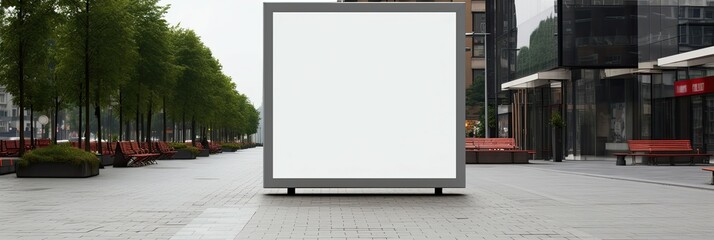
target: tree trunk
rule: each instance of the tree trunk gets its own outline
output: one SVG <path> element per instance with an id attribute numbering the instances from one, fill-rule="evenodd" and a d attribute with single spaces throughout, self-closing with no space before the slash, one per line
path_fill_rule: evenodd
<path id="1" fill-rule="evenodd" d="M 152 100 L 150 99 L 149 101 L 147 117 L 146 125 L 146 142 L 150 144 L 147 145 L 149 145 L 148 149 L 151 153 L 152 149 L 151 143 L 150 145 L 152 138 L 151 124 L 152 114 Z"/>
<path id="2" fill-rule="evenodd" d="M 124 137 L 123 130 L 123 120 L 122 101 L 122 92 L 120 89 L 119 94 L 119 116 L 119 132 L 118 141 L 122 141 L 124 140 L 123 135 Z"/>
<path id="3" fill-rule="evenodd" d="M 162 107 L 163 115 L 162 113 L 163 122 L 162 127 L 163 125 L 163 134 L 162 139 L 165 143 L 167 140 L 166 123 L 166 99 L 167 98 L 163 97 Z"/>
<path id="4" fill-rule="evenodd" d="M 102 139 L 102 123 L 101 125 L 102 120 L 101 115 L 100 100 L 100 96 L 101 92 L 100 89 L 101 83 L 101 79 L 97 78 L 96 91 L 95 96 L 95 113 L 97 121 L 97 151 L 100 155 L 101 154 L 103 153 L 102 148 L 102 143 L 101 145 Z"/>
<path id="5" fill-rule="evenodd" d="M 185 112 L 183 112 L 182 121 L 182 129 L 181 134 L 182 142 L 185 142 L 186 135 L 185 130 L 186 132 L 186 127 Z"/>
<path id="6" fill-rule="evenodd" d="M 137 142 L 140 142 L 140 128 L 139 123 L 140 125 L 140 119 L 139 102 L 139 96 L 137 93 L 136 115 L 136 126 L 135 130 L 136 134 L 135 138 Z"/>
<path id="7" fill-rule="evenodd" d="M 196 136 L 195 129 L 196 125 L 195 120 L 195 116 L 193 116 L 191 122 L 191 143 L 195 145 Z"/>
<path id="8" fill-rule="evenodd" d="M 86 151 L 90 151 L 90 147 L 89 144 L 90 140 L 89 111 L 90 86 L 89 81 L 90 76 L 89 75 L 89 35 L 90 37 L 89 28 L 89 23 L 90 25 L 89 19 L 90 1 L 88 0 L 85 3 L 86 22 L 85 25 L 85 43 L 84 47 L 85 61 L 85 95 L 87 99 L 85 103 L 85 127 L 86 129 L 84 134 L 85 136 L 85 147 L 84 145 Z"/>
<path id="9" fill-rule="evenodd" d="M 18 46 L 19 49 L 18 64 L 19 97 L 19 110 L 20 114 L 19 119 L 19 142 L 20 146 L 19 151 L 19 156 L 23 156 L 25 151 L 24 150 L 24 110 L 24 58 L 24 42 L 22 29 L 18 34 L 19 39 Z M 17 17 L 18 19 L 20 28 L 22 28 L 24 24 L 24 16 L 23 7 L 24 9 L 23 1 L 19 0 Z"/>
<path id="10" fill-rule="evenodd" d="M 83 144 L 82 137 L 83 133 L 82 132 L 83 127 L 82 126 L 82 111 L 83 92 L 82 94 L 83 87 L 83 83 L 80 82 L 80 89 L 78 109 L 79 114 L 78 133 L 77 135 L 78 139 L 78 145 L 77 145 L 81 150 Z"/>
<path id="11" fill-rule="evenodd" d="M 52 130 L 53 138 L 52 140 L 53 144 L 57 144 L 58 136 L 58 124 L 59 106 L 59 102 L 57 93 L 56 92 L 55 99 L 54 114 L 54 118 Z"/>
<path id="12" fill-rule="evenodd" d="M 34 149 L 35 147 L 35 127 L 33 119 L 34 119 L 34 113 L 33 104 L 30 104 L 30 143 L 31 149 Z"/>

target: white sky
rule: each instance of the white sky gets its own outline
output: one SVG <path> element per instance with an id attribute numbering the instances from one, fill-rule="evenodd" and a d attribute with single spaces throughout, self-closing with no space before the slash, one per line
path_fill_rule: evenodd
<path id="1" fill-rule="evenodd" d="M 262 33 L 262 20 L 263 2 L 336 2 L 336 0 L 280 0 L 274 1 L 252 0 L 160 0 L 161 5 L 172 5 L 166 17 L 170 25 L 180 24 L 183 28 L 192 29 L 199 35 L 204 43 L 211 49 L 213 54 L 222 64 L 224 73 L 231 77 L 236 84 L 238 91 L 246 95 L 257 109 L 262 103 Z"/>

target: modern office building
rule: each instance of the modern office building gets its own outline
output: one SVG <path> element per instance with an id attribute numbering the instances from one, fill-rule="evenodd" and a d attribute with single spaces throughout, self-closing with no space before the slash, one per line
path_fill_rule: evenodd
<path id="1" fill-rule="evenodd" d="M 518 144 L 538 152 L 536 158 L 551 158 L 553 136 L 563 134 L 564 154 L 575 159 L 603 158 L 615 151 L 626 149 L 626 141 L 632 139 L 691 139 L 695 148 L 714 153 L 714 95 L 707 94 L 714 91 L 714 57 L 714 0 L 685 0 L 677 1 L 655 0 L 501 0 L 488 2 L 488 13 L 495 40 L 493 47 L 496 63 L 494 76 L 498 86 L 497 93 L 499 136 L 516 138 Z M 548 122 L 555 111 L 566 119 L 564 131 L 555 133 Z"/>

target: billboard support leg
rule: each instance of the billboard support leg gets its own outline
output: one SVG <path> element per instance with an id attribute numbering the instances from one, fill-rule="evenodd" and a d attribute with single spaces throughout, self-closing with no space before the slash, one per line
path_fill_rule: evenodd
<path id="1" fill-rule="evenodd" d="M 287 188 L 287 194 L 290 195 L 295 195 L 295 188 Z"/>
<path id="2" fill-rule="evenodd" d="M 443 189 L 441 188 L 435 188 L 435 195 L 442 195 L 443 193 Z"/>

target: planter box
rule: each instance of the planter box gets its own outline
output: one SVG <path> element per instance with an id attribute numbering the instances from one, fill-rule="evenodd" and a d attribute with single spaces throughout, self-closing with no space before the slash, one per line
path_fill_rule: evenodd
<path id="1" fill-rule="evenodd" d="M 114 156 L 106 155 L 102 155 L 100 158 L 102 167 L 103 166 L 106 166 L 113 165 L 114 161 Z"/>
<path id="2" fill-rule="evenodd" d="M 64 163 L 35 163 L 37 164 L 32 164 L 26 167 L 17 166 L 16 173 L 17 177 L 22 178 L 28 177 L 33 178 L 83 178 L 95 176 L 99 174 L 99 166 L 92 166 L 86 163 L 80 165 L 76 165 Z"/>
<path id="3" fill-rule="evenodd" d="M 222 148 L 223 152 L 235 152 L 239 149 L 234 148 Z"/>
<path id="4" fill-rule="evenodd" d="M 177 153 L 171 158 L 174 159 L 196 159 L 196 156 L 192 153 L 189 151 L 185 149 L 176 149 Z"/>
<path id="5" fill-rule="evenodd" d="M 15 168 L 16 162 L 20 159 L 15 158 L 11 158 L 9 159 L 0 159 L 0 175 L 12 173 L 15 173 Z"/>
<path id="6" fill-rule="evenodd" d="M 465 159 L 467 164 L 527 164 L 530 156 L 526 151 L 519 151 L 515 152 L 505 151 L 466 151 Z"/>
<path id="7" fill-rule="evenodd" d="M 210 151 L 208 149 L 205 149 L 201 150 L 197 156 L 200 157 L 208 157 L 210 155 Z"/>

